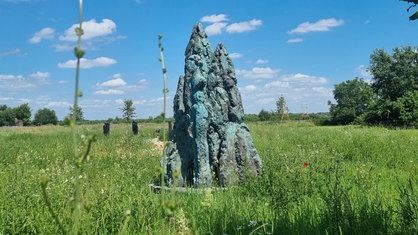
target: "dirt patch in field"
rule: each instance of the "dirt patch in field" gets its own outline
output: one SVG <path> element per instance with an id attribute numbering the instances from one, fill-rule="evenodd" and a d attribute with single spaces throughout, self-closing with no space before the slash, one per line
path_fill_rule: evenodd
<path id="1" fill-rule="evenodd" d="M 157 138 L 151 139 L 151 141 L 153 145 L 154 149 L 159 150 L 161 150 L 161 152 L 164 148 L 164 142 L 160 141 L 158 137 Z"/>

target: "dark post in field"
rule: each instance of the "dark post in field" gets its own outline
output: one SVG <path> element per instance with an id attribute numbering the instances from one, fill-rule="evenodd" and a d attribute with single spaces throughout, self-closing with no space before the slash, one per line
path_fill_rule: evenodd
<path id="1" fill-rule="evenodd" d="M 132 124 L 132 130 L 134 135 L 137 135 L 139 130 L 138 125 L 136 121 L 133 121 Z"/>
<path id="2" fill-rule="evenodd" d="M 109 122 L 105 122 L 103 126 L 103 133 L 105 136 L 109 135 L 110 131 L 110 123 Z"/>

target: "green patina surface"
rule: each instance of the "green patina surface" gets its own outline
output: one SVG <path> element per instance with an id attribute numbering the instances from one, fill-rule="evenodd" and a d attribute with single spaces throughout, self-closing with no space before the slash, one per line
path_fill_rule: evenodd
<path id="1" fill-rule="evenodd" d="M 196 186 L 210 186 L 214 184 L 225 186 L 244 180 L 246 175 L 256 175 L 260 173 L 262 166 L 261 159 L 255 148 L 248 128 L 243 122 L 243 107 L 240 93 L 237 86 L 237 81 L 233 64 L 224 45 L 220 42 L 214 52 L 212 51 L 208 38 L 201 24 L 197 23 L 194 27 L 185 52 L 185 76 L 180 76 L 174 102 L 174 114 L 175 122 L 173 131 L 170 136 L 171 142 L 166 152 L 166 158 L 163 162 L 166 172 L 166 183 L 181 186 L 191 185 Z"/>

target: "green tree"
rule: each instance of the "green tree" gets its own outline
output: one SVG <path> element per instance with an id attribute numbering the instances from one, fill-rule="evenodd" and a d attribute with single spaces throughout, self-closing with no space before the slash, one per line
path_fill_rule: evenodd
<path id="1" fill-rule="evenodd" d="M 366 120 L 370 123 L 375 124 L 379 123 L 387 125 L 406 126 L 414 126 L 416 122 L 413 117 L 417 111 L 416 103 L 418 103 L 417 99 L 418 85 L 418 55 L 417 48 L 407 47 L 395 48 L 392 55 L 386 53 L 383 49 L 375 50 L 371 57 L 371 61 L 369 69 L 373 76 L 372 81 L 372 87 L 377 97 L 376 104 L 371 108 L 366 116 Z"/>
<path id="2" fill-rule="evenodd" d="M 56 115 L 54 110 L 51 110 L 47 108 L 45 108 L 37 111 L 34 117 L 34 121 L 33 122 L 37 125 L 42 125 L 51 124 L 55 125 L 58 123 L 58 119 Z"/>
<path id="3" fill-rule="evenodd" d="M 78 105 L 74 106 L 70 106 L 70 112 L 69 117 L 72 118 L 73 118 L 73 115 L 75 115 L 75 120 L 78 121 L 82 121 L 84 120 L 84 116 L 82 108 Z"/>
<path id="4" fill-rule="evenodd" d="M 353 122 L 363 114 L 364 114 L 372 102 L 373 94 L 373 90 L 371 85 L 359 78 L 355 78 L 354 80 L 350 80 L 337 84 L 333 92 L 336 104 L 332 104 L 329 100 L 331 119 L 334 124 L 349 124 Z"/>
<path id="5" fill-rule="evenodd" d="M 7 105 L 3 105 L 1 106 L 0 107 L 0 126 L 11 126 L 15 125 L 15 118 L 16 118 L 14 110 L 12 108 L 5 106 Z"/>
<path id="6" fill-rule="evenodd" d="M 130 122 L 135 115 L 135 107 L 133 105 L 133 101 L 129 99 L 126 99 L 123 101 L 124 105 L 122 108 L 119 109 L 122 111 L 122 117 L 128 122 Z"/>
<path id="7" fill-rule="evenodd" d="M 278 114 L 281 121 L 281 123 L 284 119 L 288 119 L 288 115 L 289 111 L 286 100 L 285 99 L 283 95 L 276 101 L 276 108 L 277 114 Z"/>
<path id="8" fill-rule="evenodd" d="M 263 109 L 259 112 L 258 116 L 260 121 L 267 121 L 271 119 L 271 113 Z"/>
<path id="9" fill-rule="evenodd" d="M 15 113 L 15 118 L 22 120 L 24 125 L 30 125 L 31 111 L 30 107 L 29 107 L 28 103 L 25 103 L 13 109 Z"/>

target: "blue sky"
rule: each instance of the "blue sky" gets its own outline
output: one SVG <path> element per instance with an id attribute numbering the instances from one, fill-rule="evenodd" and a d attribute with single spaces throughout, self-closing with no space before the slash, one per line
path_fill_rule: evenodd
<path id="1" fill-rule="evenodd" d="M 172 104 L 179 76 L 184 73 L 184 52 L 194 24 L 200 21 L 204 26 L 214 50 L 218 42 L 223 42 L 233 60 L 243 101 L 245 113 L 258 113 L 261 109 L 273 110 L 277 99 L 283 94 L 291 112 L 328 112 L 327 100 L 333 100 L 332 90 L 335 84 L 358 77 L 370 80 L 370 76 L 367 72 L 370 56 L 375 49 L 383 48 L 390 53 L 394 47 L 416 46 L 418 35 L 418 22 L 409 21 L 408 4 L 397 0 L 343 0 L 289 1 L 267 0 L 258 1 L 226 0 L 120 0 L 116 1 L 84 0 L 84 34 L 82 46 L 86 53 L 81 72 L 80 89 L 84 94 L 78 102 L 83 109 L 85 118 L 90 120 L 120 117 L 124 99 L 133 99 L 138 119 L 159 115 L 162 111 L 162 80 L 161 65 L 159 61 L 158 35 L 162 33 L 168 84 L 167 115 L 172 116 Z M 33 114 L 42 107 L 54 110 L 60 120 L 68 113 L 73 101 L 75 73 L 73 49 L 76 44 L 72 26 L 78 23 L 78 0 L 0 0 L 0 26 L 2 39 L 0 45 L 0 103 L 13 108 L 28 102 Z"/>

